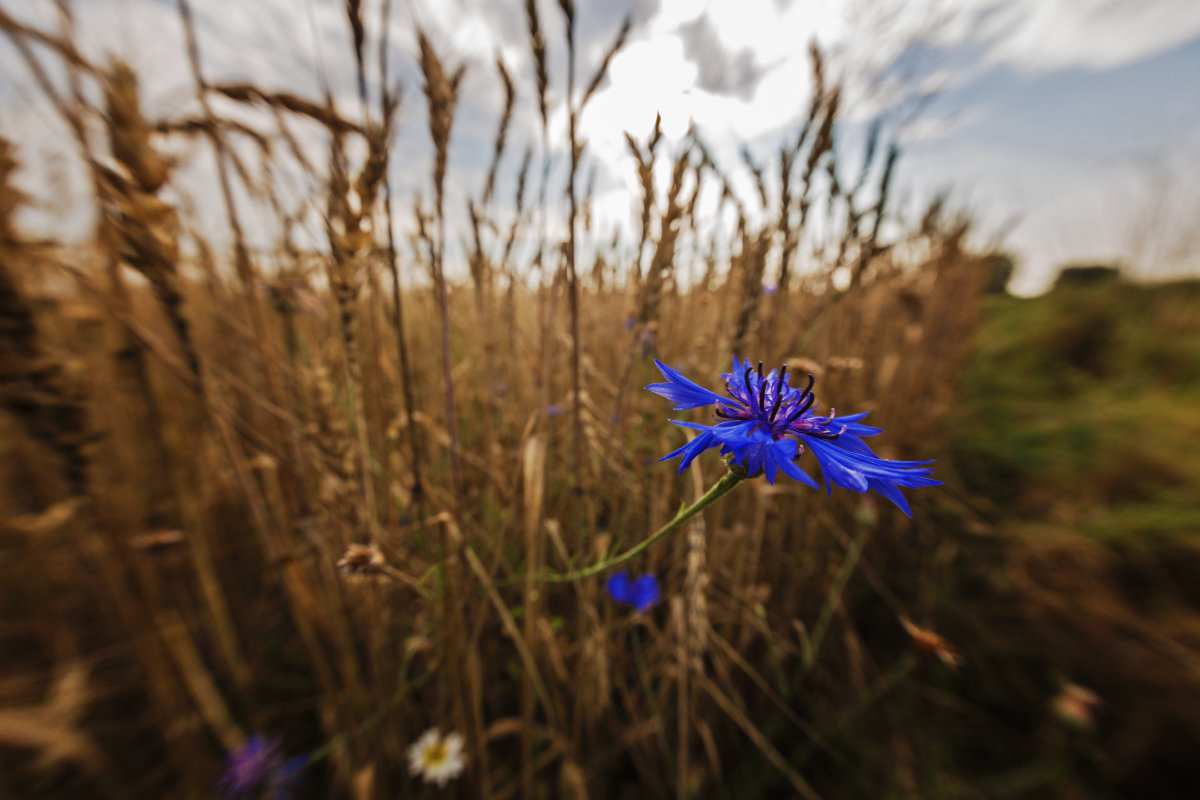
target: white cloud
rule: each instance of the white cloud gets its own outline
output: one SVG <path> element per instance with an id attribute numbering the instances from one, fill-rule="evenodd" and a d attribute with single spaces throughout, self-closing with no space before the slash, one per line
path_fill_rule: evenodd
<path id="1" fill-rule="evenodd" d="M 1040 0 L 1009 0 L 1003 4 L 991 0 L 972 0 L 982 10 L 991 10 L 968 35 L 992 41 L 991 58 L 1025 72 L 1044 72 L 1073 67 L 1096 69 L 1112 68 L 1157 54 L 1200 35 L 1200 3 L 1183 0 L 1078 0 L 1051 2 Z"/>

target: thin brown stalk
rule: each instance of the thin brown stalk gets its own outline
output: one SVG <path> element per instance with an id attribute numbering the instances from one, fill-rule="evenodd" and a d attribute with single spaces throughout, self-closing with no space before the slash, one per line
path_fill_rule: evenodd
<path id="1" fill-rule="evenodd" d="M 506 277 L 507 282 L 504 305 L 504 318 L 507 335 L 507 352 L 516 353 L 518 327 L 516 310 L 517 302 L 517 274 L 511 259 L 519 228 L 524 219 L 529 172 L 533 156 L 533 146 L 527 146 L 518 171 L 514 200 L 514 211 L 497 271 Z M 516 359 L 506 360 L 509 385 L 518 385 Z"/>
<path id="2" fill-rule="evenodd" d="M 626 131 L 625 136 L 627 147 L 637 162 L 637 170 L 642 202 L 641 209 L 638 245 L 635 256 L 635 283 L 642 280 L 642 260 L 645 247 L 650 235 L 651 219 L 655 202 L 655 194 L 653 182 L 653 175 L 657 145 L 662 138 L 661 115 L 656 115 L 655 123 L 643 154 L 643 147 Z"/>
<path id="3" fill-rule="evenodd" d="M 602 83 L 606 75 L 612 60 L 624 46 L 632 29 L 632 16 L 626 16 L 613 42 L 605 52 L 583 95 L 580 105 L 581 108 L 585 107 L 592 98 Z"/>
<path id="4" fill-rule="evenodd" d="M 760 232 L 752 233 L 747 230 L 742 235 L 742 249 L 735 266 L 741 277 L 741 289 L 740 302 L 735 320 L 731 343 L 731 352 L 747 357 L 762 297 L 763 279 L 768 251 L 770 247 L 770 237 L 768 232 Z"/>
<path id="5" fill-rule="evenodd" d="M 133 71 L 118 60 L 105 76 L 104 84 L 107 127 L 112 151 L 124 173 L 100 168 L 101 184 L 114 230 L 120 238 L 124 261 L 147 279 L 170 319 L 190 369 L 196 376 L 200 376 L 200 365 L 189 322 L 183 308 L 183 294 L 178 268 L 180 227 L 175 209 L 156 196 L 169 175 L 166 162 L 150 144 L 148 126 L 140 110 L 137 81 Z"/>
<path id="6" fill-rule="evenodd" d="M 548 126 L 548 90 L 549 80 L 547 64 L 547 55 L 545 39 L 541 29 L 536 0 L 526 0 L 525 5 L 530 44 L 537 86 L 538 107 L 544 134 Z"/>
<path id="7" fill-rule="evenodd" d="M 331 171 L 326 220 L 326 228 L 331 250 L 328 274 L 331 288 L 338 306 L 347 383 L 355 425 L 358 444 L 364 508 L 359 520 L 365 526 L 361 534 L 370 539 L 378 538 L 378 511 L 363 384 L 362 367 L 358 353 L 360 312 L 357 301 L 369 268 L 373 231 L 371 217 L 387 167 L 396 105 L 393 100 L 383 111 L 383 118 L 377 123 L 368 121 L 366 140 L 367 150 L 364 163 L 356 175 L 349 175 L 344 138 L 335 132 L 331 137 Z"/>
<path id="8" fill-rule="evenodd" d="M 405 315 L 400 284 L 400 277 L 393 219 L 390 171 L 385 171 L 383 178 L 383 190 L 384 210 L 387 238 L 387 261 L 392 281 L 393 318 L 400 368 L 401 389 L 404 401 L 404 411 L 408 424 L 412 482 L 411 492 L 420 519 L 426 516 L 424 502 L 425 496 L 423 478 L 424 471 L 420 439 L 413 421 L 416 388 L 405 331 Z M 380 66 L 381 104 L 385 109 L 390 102 L 397 103 L 392 99 L 393 91 L 398 99 L 399 91 L 390 88 L 387 65 L 388 31 L 390 27 L 390 0 L 384 0 L 381 13 L 381 29 L 385 34 L 381 37 L 379 62 Z"/>
<path id="9" fill-rule="evenodd" d="M 458 96 L 458 89 L 465 69 L 461 67 L 451 75 L 447 74 L 442 62 L 423 32 L 418 31 L 418 41 L 420 52 L 420 64 L 424 78 L 423 88 L 428 104 L 428 123 L 435 150 L 433 178 L 435 196 L 434 212 L 437 231 L 431 267 L 433 271 L 440 316 L 442 363 L 445 386 L 445 403 L 447 418 L 447 428 L 451 437 L 451 472 L 455 498 L 461 514 L 462 486 L 456 415 L 455 415 L 450 343 L 448 297 L 443 265 L 445 243 L 444 182 L 450 135 Z"/>
<path id="10" fill-rule="evenodd" d="M 455 516 L 462 517 L 464 507 L 450 346 L 449 308 L 443 260 L 445 245 L 444 182 L 449 143 L 459 87 L 465 68 L 461 67 L 450 76 L 423 31 L 418 30 L 420 65 L 424 80 L 423 89 L 428 105 L 428 124 L 435 151 L 435 160 L 433 172 L 436 238 L 431 244 L 431 263 L 439 312 L 441 356 L 445 395 L 446 425 L 449 437 L 450 462 Z M 447 679 L 443 687 L 451 693 L 450 700 L 460 726 L 474 737 L 474 727 L 469 728 L 462 667 L 469 646 L 461 618 L 464 599 L 460 594 L 465 578 L 461 570 L 465 542 L 453 540 L 449 526 L 444 526 L 441 542 L 442 556 L 446 563 L 443 585 L 442 623 L 445 627 Z M 482 749 L 482 742 L 476 742 L 477 747 Z"/>
<path id="11" fill-rule="evenodd" d="M 741 159 L 754 178 L 756 188 L 762 209 L 766 210 L 770 206 L 765 181 L 765 168 L 760 164 L 756 162 L 753 155 L 748 147 L 742 146 L 740 153 Z"/>
<path id="12" fill-rule="evenodd" d="M 661 230 L 645 280 L 641 288 L 637 318 L 633 331 L 632 341 L 615 400 L 614 425 L 620 423 L 624 396 L 633 364 L 641 350 L 643 357 L 655 349 L 664 284 L 674 265 L 676 244 L 683 215 L 686 206 L 681 202 L 684 182 L 690 162 L 690 148 L 683 150 L 676 158 L 672 172 L 672 181 L 667 197 L 667 205 L 661 220 Z M 659 131 L 657 124 L 651 142 L 656 142 Z"/>
<path id="13" fill-rule="evenodd" d="M 576 70 L 575 13 L 573 0 L 559 0 L 566 21 L 568 75 L 567 79 L 568 135 L 571 156 L 566 190 L 568 206 L 568 240 L 566 244 L 566 259 L 571 337 L 572 414 L 572 431 L 573 475 L 579 490 L 586 492 L 588 477 L 583 455 L 582 410 L 582 392 L 580 364 L 581 337 L 579 319 L 579 293 L 576 266 L 578 202 L 576 184 L 583 147 L 578 138 L 577 124 L 581 106 L 576 106 L 573 96 Z M 590 522 L 585 533 L 590 535 Z"/>
<path id="14" fill-rule="evenodd" d="M 363 17 L 362 0 L 345 0 L 344 8 L 351 30 L 359 96 L 363 106 L 364 115 L 368 113 L 366 96 L 367 96 L 365 63 L 364 56 L 365 30 Z"/>
<path id="15" fill-rule="evenodd" d="M 241 103 L 257 103 L 314 120 L 329 130 L 342 134 L 365 133 L 362 126 L 340 116 L 332 106 L 305 99 L 296 95 L 285 92 L 267 92 L 252 84 L 239 83 L 206 84 L 206 90 Z M 211 118 L 206 114 L 205 119 Z"/>
<path id="16" fill-rule="evenodd" d="M 282 392 L 275 366 L 275 360 L 270 352 L 266 324 L 256 284 L 256 270 L 246 243 L 245 235 L 233 195 L 232 184 L 228 172 L 228 146 L 215 120 L 209 99 L 210 86 L 202 71 L 199 47 L 190 0 L 179 0 L 179 12 L 185 35 L 189 65 L 204 118 L 210 122 L 207 132 L 216 162 L 218 182 L 227 223 L 233 238 L 235 267 L 243 291 L 243 300 L 249 312 L 251 327 L 258 350 L 258 370 L 264 375 L 268 397 L 275 405 L 279 405 Z"/>
<path id="17" fill-rule="evenodd" d="M 868 234 L 859 244 L 859 257 L 852 273 L 852 284 L 860 283 L 863 274 L 870 263 L 883 249 L 879 243 L 880 228 L 886 212 L 894 170 L 900 154 L 899 146 L 894 141 L 889 147 L 880 179 L 877 200 L 871 209 L 872 223 Z"/>
<path id="18" fill-rule="evenodd" d="M 493 196 L 498 168 L 505 148 L 509 128 L 515 103 L 515 84 L 502 59 L 498 55 L 495 62 L 504 92 L 503 108 L 494 143 L 492 159 L 488 171 L 481 202 L 482 206 L 486 208 L 490 203 Z"/>

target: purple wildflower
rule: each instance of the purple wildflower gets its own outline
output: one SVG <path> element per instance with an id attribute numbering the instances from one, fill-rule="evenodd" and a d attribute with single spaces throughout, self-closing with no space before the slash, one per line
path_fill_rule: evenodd
<path id="1" fill-rule="evenodd" d="M 256 735 L 251 737 L 240 747 L 228 754 L 226 769 L 217 784 L 222 795 L 230 800 L 289 800 L 300 771 L 307 762 L 307 757 L 301 756 L 287 761 L 283 757 L 279 740 Z"/>

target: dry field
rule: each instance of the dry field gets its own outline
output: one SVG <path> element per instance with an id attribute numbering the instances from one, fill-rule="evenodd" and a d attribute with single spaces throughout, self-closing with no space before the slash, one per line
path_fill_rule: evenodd
<path id="1" fill-rule="evenodd" d="M 705 453 L 683 473 L 657 459 L 688 441 L 668 417 L 710 422 L 705 412 L 678 412 L 642 387 L 659 379 L 651 355 L 716 389 L 734 354 L 814 375 L 820 408 L 871 412 L 877 453 L 889 459 L 939 459 L 996 257 L 968 249 L 969 224 L 936 204 L 917 221 L 892 218 L 888 194 L 898 151 L 877 140 L 852 158 L 836 146 L 841 92 L 813 49 L 814 103 L 774 163 L 715 165 L 699 133 L 672 150 L 654 130 L 630 133 L 628 169 L 638 174 L 644 201 L 632 240 L 592 229 L 586 148 L 574 128 L 627 32 L 594 64 L 574 51 L 573 3 L 563 0 L 550 19 L 525 6 L 534 75 L 494 75 L 504 101 L 486 183 L 473 191 L 467 231 L 449 225 L 444 191 L 462 71 L 417 31 L 422 86 L 387 86 L 359 2 L 344 3 L 354 51 L 362 92 L 359 106 L 206 80 L 187 2 L 181 2 L 200 113 L 192 118 L 146 119 L 135 75 L 117 59 L 95 64 L 78 51 L 67 3 L 58 30 L 30 29 L 0 10 L 0 28 L 67 126 L 91 179 L 95 235 L 85 248 L 28 237 L 17 222 L 22 152 L 0 142 L 0 796 L 133 798 L 238 796 L 351 797 L 1014 797 L 1032 786 L 1052 796 L 1087 796 L 1067 764 L 1080 756 L 1072 730 L 1028 732 L 1030 714 L 986 708 L 963 687 L 1004 677 L 972 672 L 939 622 L 950 590 L 962 592 L 964 549 L 990 537 L 986 510 L 969 495 L 949 461 L 933 465 L 944 486 L 909 491 L 911 520 L 881 497 L 750 478 L 620 568 L 657 576 L 662 598 L 645 612 L 614 601 L 605 588 L 611 571 L 561 579 L 643 541 L 725 474 L 717 453 Z M 207 240 L 190 217 L 166 153 L 178 142 L 205 149 L 220 183 L 228 231 Z M 400 104 L 410 125 L 426 121 L 435 154 L 421 198 L 393 196 L 391 151 Z M 433 727 L 461 734 L 466 770 L 439 788 L 410 773 L 409 746 Z M 553 96 L 566 105 L 567 181 L 546 183 Z M 542 138 L 528 146 L 507 136 L 517 91 L 538 97 Z M 295 199 L 271 178 L 282 161 L 305 169 L 323 188 L 319 198 Z M 244 203 L 279 232 L 273 253 L 247 246 Z M 700 220 L 695 201 L 703 186 L 721 187 L 727 227 Z M 1026 763 L 1044 745 L 1054 765 L 977 788 L 975 779 Z M 316 207 L 323 241 L 311 248 L 293 236 L 301 213 Z M 294 140 L 296 129 L 323 136 L 326 157 L 315 163 Z M 1082 689 L 1061 701 L 1086 729 L 1093 705 Z M 537 197 L 566 210 L 561 236 L 547 231 Z M 546 47 L 566 48 L 578 69 L 550 75 Z M 750 170 L 759 192 L 739 197 L 723 170 Z M 496 198 L 500 171 L 518 175 L 514 197 Z"/>

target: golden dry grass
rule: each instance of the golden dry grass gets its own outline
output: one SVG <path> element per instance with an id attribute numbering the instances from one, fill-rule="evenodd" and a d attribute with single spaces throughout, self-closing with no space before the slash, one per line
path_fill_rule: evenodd
<path id="1" fill-rule="evenodd" d="M 34 764 L 0 761 L 0 794 L 7 796 L 201 797 L 210 791 L 225 754 L 257 731 L 282 737 L 288 752 L 314 754 L 300 796 L 395 797 L 414 792 L 404 749 L 429 726 L 463 732 L 471 766 L 451 791 L 474 797 L 955 796 L 952 758 L 912 726 L 927 693 L 953 709 L 954 646 L 936 633 L 940 594 L 953 579 L 962 530 L 983 524 L 955 485 L 913 496 L 914 522 L 874 499 L 752 480 L 633 564 L 663 581 L 665 602 L 644 616 L 611 604 L 599 576 L 561 585 L 529 581 L 545 569 L 567 570 L 644 539 L 722 474 L 716 458 L 700 458 L 684 476 L 655 460 L 682 442 L 663 401 L 638 388 L 655 379 L 651 353 L 712 386 L 734 352 L 816 374 L 822 405 L 872 412 L 884 457 L 937 458 L 992 264 L 965 246 L 966 223 L 932 213 L 895 242 L 880 242 L 895 149 L 869 189 L 841 186 L 833 142 L 840 99 L 814 47 L 815 100 L 793 146 L 780 152 L 783 191 L 776 197 L 758 180 L 770 222 L 756 228 L 697 137 L 666 154 L 657 124 L 645 145 L 628 137 L 643 195 L 636 255 L 599 241 L 596 267 L 578 262 L 590 196 L 574 207 L 582 145 L 571 136 L 569 237 L 542 243 L 532 263 L 515 263 L 513 240 L 530 231 L 526 185 L 534 150 L 525 151 L 511 220 L 494 210 L 495 171 L 505 152 L 515 79 L 497 65 L 505 98 L 486 186 L 472 205 L 471 286 L 446 279 L 444 184 L 461 70 L 451 70 L 422 33 L 419 58 L 435 158 L 415 247 L 398 247 L 383 212 L 393 213 L 388 171 L 398 92 L 392 87 L 361 122 L 342 118 L 329 100 L 205 82 L 190 32 L 200 119 L 151 122 L 142 117 L 131 71 L 85 63 L 69 39 L 0 17 L 0 27 L 37 72 L 51 58 L 70 68 L 71 87 L 100 87 L 104 107 L 45 83 L 93 175 L 97 236 L 85 251 L 24 239 L 13 218 L 22 201 L 11 183 L 21 154 L 0 149 L 0 456 L 0 570 L 7 621 L 0 630 L 0 743 L 37 756 Z M 206 100 L 214 96 L 271 108 L 283 135 L 297 116 L 326 127 L 329 163 L 308 166 L 325 187 L 326 247 L 309 254 L 282 240 L 270 269 L 244 245 L 230 185 L 250 178 L 229 140 L 257 134 L 219 116 Z M 199 135 L 213 145 L 234 240 L 227 258 L 162 197 L 174 178 L 160 148 L 170 137 Z M 735 254 L 720 264 L 717 243 L 694 216 L 701 184 L 719 184 L 740 218 Z M 844 237 L 821 258 L 799 248 L 809 213 L 830 184 Z M 532 0 L 526 6 L 543 135 L 550 95 L 544 27 Z M 713 253 L 699 285 L 681 286 L 681 237 L 691 253 Z M 628 33 L 622 28 L 574 103 L 572 122 Z M 673 161 L 670 190 L 658 197 L 650 177 L 657 157 Z M 346 3 L 363 85 L 362 7 Z M 778 292 L 763 295 L 771 250 L 782 253 Z M 288 228 L 278 186 L 256 193 Z M 431 274 L 433 290 L 406 288 L 404 274 Z M 101 142 L 80 121 L 97 113 L 108 124 Z M 187 236 L 207 258 L 185 261 L 179 243 Z M 801 291 L 788 278 L 802 263 L 813 277 Z M 849 268 L 849 289 L 835 293 L 828 278 Z"/>

